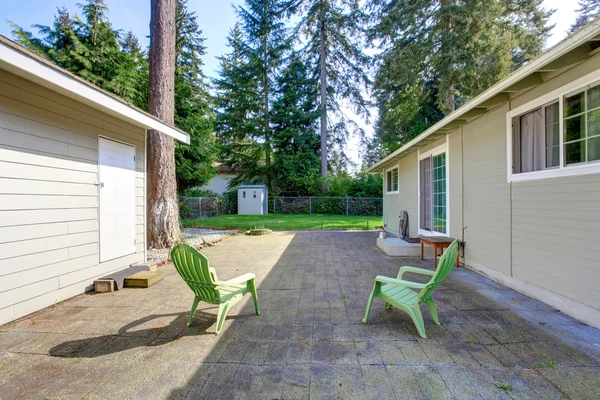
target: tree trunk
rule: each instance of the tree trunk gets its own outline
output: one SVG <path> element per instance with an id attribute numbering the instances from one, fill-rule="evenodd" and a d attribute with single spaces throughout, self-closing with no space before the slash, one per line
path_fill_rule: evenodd
<path id="1" fill-rule="evenodd" d="M 327 71 L 326 67 L 327 57 L 327 47 L 325 35 L 325 8 L 322 4 L 320 15 L 319 27 L 320 45 L 320 92 L 321 102 L 320 106 L 321 110 L 320 123 L 321 157 L 321 177 L 327 177 L 328 169 L 328 142 L 327 119 Z"/>
<path id="2" fill-rule="evenodd" d="M 147 229 L 148 247 L 153 248 L 167 248 L 172 246 L 180 237 L 177 190 L 174 153 L 175 149 L 174 139 L 151 129 L 148 133 L 147 146 L 147 184 L 148 188 L 147 201 Z M 168 124 L 173 125 L 174 117 L 174 78 L 176 57 L 175 52 L 175 22 L 176 0 L 151 0 L 150 46 L 149 69 L 149 87 L 148 104 L 149 112 Z"/>

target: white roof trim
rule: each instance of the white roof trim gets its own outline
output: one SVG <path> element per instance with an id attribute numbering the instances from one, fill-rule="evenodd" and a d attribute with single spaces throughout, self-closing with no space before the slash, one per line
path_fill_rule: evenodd
<path id="1" fill-rule="evenodd" d="M 156 130 L 183 142 L 189 144 L 191 139 L 188 134 L 164 123 L 155 117 L 135 108 L 124 101 L 83 80 L 76 77 L 58 67 L 37 59 L 35 55 L 30 55 L 28 51 L 19 49 L 19 46 L 12 42 L 6 43 L 7 39 L 0 38 L 0 68 L 6 65 L 10 67 L 10 70 L 25 78 L 82 103 L 116 117 L 125 120 L 143 128 Z"/>
<path id="2" fill-rule="evenodd" d="M 369 168 L 366 172 L 375 172 L 381 170 L 381 166 L 436 132 L 487 100 L 502 92 L 531 74 L 536 72 L 544 66 L 580 46 L 588 42 L 596 37 L 600 34 L 600 18 L 597 18 L 574 34 L 568 37 L 554 46 L 507 77 L 483 92 L 435 124 L 413 139 Z"/>

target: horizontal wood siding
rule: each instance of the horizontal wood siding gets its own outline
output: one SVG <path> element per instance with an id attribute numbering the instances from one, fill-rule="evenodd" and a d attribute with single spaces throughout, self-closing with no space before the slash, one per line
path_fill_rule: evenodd
<path id="1" fill-rule="evenodd" d="M 4 71 L 0 71 L 0 323 L 6 322 L 60 301 L 89 289 L 95 278 L 144 260 L 145 240 L 145 131 Z M 96 186 L 98 167 L 98 136 L 108 137 L 136 146 L 136 227 L 137 253 L 104 263 L 99 264 L 98 191 Z"/>
<path id="2" fill-rule="evenodd" d="M 462 239 L 462 154 L 461 129 L 458 129 L 448 134 L 448 158 L 449 212 L 449 237 Z"/>
<path id="3" fill-rule="evenodd" d="M 512 183 L 512 221 L 513 271 L 514 277 L 531 283 L 600 310 L 600 174 L 522 182 Z"/>
<path id="4" fill-rule="evenodd" d="M 473 266 L 484 266 L 509 275 L 510 271 L 510 188 L 506 178 L 506 143 L 505 116 L 509 106 L 503 106 L 468 124 L 463 127 L 464 218 L 465 262 Z"/>
<path id="5" fill-rule="evenodd" d="M 409 228 L 410 236 L 414 238 L 418 236 L 418 159 L 417 152 L 413 152 L 400 159 L 399 164 L 399 186 L 400 190 L 399 205 L 399 211 L 407 210 L 409 217 Z"/>

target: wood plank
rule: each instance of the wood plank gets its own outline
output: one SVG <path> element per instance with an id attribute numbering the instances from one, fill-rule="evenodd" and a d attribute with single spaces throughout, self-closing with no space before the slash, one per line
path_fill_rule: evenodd
<path id="1" fill-rule="evenodd" d="M 9 195 L 0 194 L 0 211 L 15 210 L 33 210 L 56 209 L 64 209 L 93 208 L 98 207 L 98 196 L 71 196 L 49 195 L 27 195 L 7 194 Z"/>
<path id="2" fill-rule="evenodd" d="M 88 209 L 69 209 L 47 210 L 22 210 L 0 211 L 0 227 L 5 226 L 27 225 L 56 222 L 62 222 L 86 220 L 98 218 L 98 208 L 90 208 Z M 143 223 L 143 216 L 141 216 L 140 223 Z"/>
<path id="3" fill-rule="evenodd" d="M 129 276 L 124 279 L 124 287 L 135 288 L 147 288 L 155 284 L 163 279 L 163 275 L 162 271 L 141 271 Z"/>

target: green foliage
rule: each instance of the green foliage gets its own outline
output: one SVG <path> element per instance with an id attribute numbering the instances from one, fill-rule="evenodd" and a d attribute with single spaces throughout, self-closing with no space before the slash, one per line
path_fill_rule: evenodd
<path id="1" fill-rule="evenodd" d="M 544 362 L 536 364 L 534 367 L 534 368 L 541 369 L 550 368 L 554 368 L 555 366 L 554 362 L 552 361 L 547 361 L 549 362 Z"/>
<path id="2" fill-rule="evenodd" d="M 204 64 L 201 58 L 205 55 L 206 49 L 202 32 L 197 23 L 197 17 L 194 12 L 187 11 L 187 0 L 178 0 L 176 11 L 176 51 L 177 57 L 175 75 L 175 124 L 190 134 L 190 146 L 176 142 L 175 158 L 178 189 L 181 193 L 192 187 L 206 185 L 215 174 L 216 170 L 213 165 L 217 148 L 217 144 L 212 132 L 214 117 L 209 99 L 207 79 L 202 70 Z"/>
<path id="3" fill-rule="evenodd" d="M 237 214 L 238 208 L 238 196 L 237 189 L 233 189 L 228 191 L 223 194 L 222 213 L 225 214 Z"/>
<path id="4" fill-rule="evenodd" d="M 227 40 L 230 52 L 219 58 L 220 64 L 219 77 L 213 81 L 216 93 L 214 101 L 216 114 L 215 131 L 220 143 L 220 158 L 226 165 L 235 166 L 236 170 L 242 171 L 235 181 L 231 182 L 231 186 L 236 186 L 241 183 L 257 183 L 263 181 L 264 173 L 261 163 L 264 158 L 264 146 L 256 139 L 261 137 L 262 126 L 256 116 L 261 112 L 261 100 L 246 53 L 241 26 L 238 22 L 230 32 Z"/>
<path id="5" fill-rule="evenodd" d="M 114 93 L 134 105 L 143 106 L 148 87 L 144 87 L 144 77 L 137 72 L 145 70 L 139 61 L 143 56 L 139 46 L 135 47 L 137 39 L 128 33 L 123 35 L 122 31 L 113 29 L 108 17 L 108 9 L 103 0 L 88 0 L 84 3 L 78 5 L 81 10 L 83 19 L 76 16 L 72 18 L 66 8 L 58 8 L 52 26 L 33 25 L 43 37 L 37 39 L 32 32 L 27 31 L 12 23 L 15 40 L 32 51 L 47 58 L 54 63 L 110 92 Z"/>
<path id="6" fill-rule="evenodd" d="M 192 197 L 219 197 L 219 195 L 213 191 L 207 189 L 201 188 L 192 188 L 194 189 L 189 189 L 183 192 L 181 196 Z"/>
<path id="7" fill-rule="evenodd" d="M 511 391 L 514 389 L 510 385 L 497 381 L 493 383 L 496 387 L 506 391 Z"/>
<path id="8" fill-rule="evenodd" d="M 327 96 L 324 102 L 319 98 L 318 103 L 320 110 L 327 118 L 328 153 L 326 156 L 331 170 L 336 171 L 342 170 L 351 163 L 344 151 L 344 145 L 350 135 L 360 136 L 363 132 L 356 123 L 343 112 L 342 103 L 348 103 L 358 115 L 369 118 L 369 103 L 364 94 L 371 83 L 368 72 L 370 59 L 365 53 L 361 42 L 363 37 L 363 25 L 367 17 L 362 11 L 357 0 L 291 0 L 289 11 L 299 16 L 299 21 L 295 29 L 295 38 L 302 46 L 301 57 L 313 76 L 319 77 L 319 90 L 323 85 Z M 324 71 L 321 71 L 321 60 L 324 60 Z"/>
<path id="9" fill-rule="evenodd" d="M 270 189 L 272 194 L 283 196 L 303 196 L 319 192 L 322 182 L 319 169 L 319 138 L 316 132 L 316 124 L 320 113 L 316 105 L 316 100 L 318 96 L 316 81 L 297 54 L 293 54 L 288 64 L 281 74 L 277 81 L 277 85 L 279 93 L 272 110 L 272 119 L 274 126 L 271 141 L 274 153 L 274 161 L 269 167 L 272 180 Z"/>
<path id="10" fill-rule="evenodd" d="M 225 164 L 236 167 L 242 173 L 230 183 L 233 187 L 243 183 L 266 183 L 271 187 L 272 171 L 270 167 L 273 151 L 271 141 L 273 130 L 272 115 L 271 111 L 276 95 L 275 81 L 282 61 L 290 46 L 283 20 L 283 3 L 279 0 L 246 0 L 244 6 L 236 7 L 239 22 L 230 33 L 228 42 L 231 52 L 220 58 L 221 69 L 215 83 L 217 91 L 216 104 L 218 112 L 216 130 L 222 145 L 220 157 Z"/>
<path id="11" fill-rule="evenodd" d="M 377 69 L 374 87 L 374 93 L 379 109 L 376 134 L 379 138 L 379 150 L 385 155 L 405 143 L 474 96 L 486 89 L 540 53 L 552 27 L 548 25 L 548 20 L 553 11 L 543 9 L 541 0 L 506 1 L 502 0 L 469 1 L 461 2 L 434 0 L 369 0 L 368 5 L 373 19 L 369 35 L 373 43 L 377 43 L 381 51 L 377 58 Z"/>
<path id="12" fill-rule="evenodd" d="M 571 34 L 577 31 L 590 22 L 594 19 L 600 16 L 600 0 L 579 0 L 578 3 L 579 8 L 576 11 L 578 15 L 575 22 L 571 26 L 568 33 Z"/>
<path id="13" fill-rule="evenodd" d="M 353 176 L 345 172 L 342 172 L 328 177 L 326 195 L 336 197 L 358 197 L 381 198 L 383 194 L 382 189 L 382 177 L 378 175 L 367 174 L 363 172 L 357 174 Z"/>

